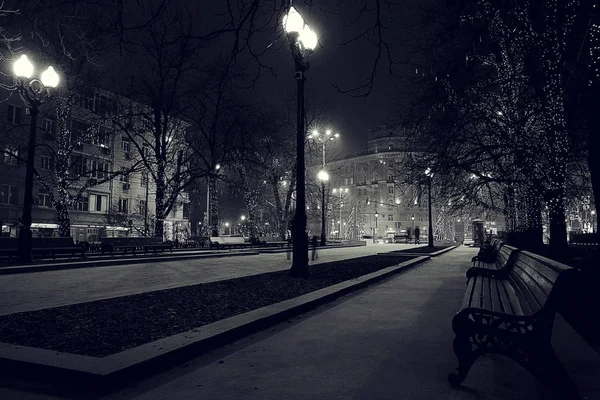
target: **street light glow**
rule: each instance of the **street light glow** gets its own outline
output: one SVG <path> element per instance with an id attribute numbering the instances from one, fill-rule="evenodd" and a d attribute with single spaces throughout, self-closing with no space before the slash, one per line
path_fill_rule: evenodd
<path id="1" fill-rule="evenodd" d="M 304 27 L 300 33 L 299 37 L 299 41 L 302 43 L 303 47 L 307 50 L 312 50 L 317 46 L 318 40 L 316 33 L 312 30 L 308 24 L 305 24 Z"/>
<path id="2" fill-rule="evenodd" d="M 46 87 L 56 88 L 58 85 L 59 81 L 59 77 L 58 75 L 52 66 L 49 66 L 41 75 L 41 80 L 42 84 Z"/>
<path id="3" fill-rule="evenodd" d="M 218 162 L 215 166 L 215 171 L 218 171 L 221 167 L 219 163 Z"/>
<path id="4" fill-rule="evenodd" d="M 285 31 L 290 34 L 299 33 L 303 30 L 304 25 L 304 21 L 302 17 L 292 5 L 289 10 L 287 15 L 283 16 L 283 23 Z"/>
<path id="5" fill-rule="evenodd" d="M 320 181 L 325 182 L 329 180 L 329 174 L 324 170 L 320 170 L 317 176 Z"/>
<path id="6" fill-rule="evenodd" d="M 18 77 L 29 78 L 33 75 L 34 69 L 33 65 L 28 58 L 24 53 L 18 60 L 14 62 L 13 67 L 14 74 Z"/>
<path id="7" fill-rule="evenodd" d="M 242 215 L 241 218 L 242 221 L 245 221 L 246 217 L 245 215 Z"/>

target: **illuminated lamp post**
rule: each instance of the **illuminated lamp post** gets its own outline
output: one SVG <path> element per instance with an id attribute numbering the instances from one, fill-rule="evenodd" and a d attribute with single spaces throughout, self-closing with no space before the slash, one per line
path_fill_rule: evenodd
<path id="1" fill-rule="evenodd" d="M 309 66 L 307 59 L 317 45 L 318 40 L 316 35 L 295 8 L 291 6 L 283 19 L 282 23 L 289 40 L 295 68 L 295 77 L 297 84 L 297 110 L 296 155 L 297 159 L 296 172 L 296 210 L 294 218 L 293 241 L 293 260 L 289 275 L 299 277 L 309 277 L 308 260 L 308 240 L 306 232 L 306 220 L 305 159 L 304 92 L 304 82 L 306 78 L 305 74 Z"/>
<path id="2" fill-rule="evenodd" d="M 21 262 L 32 262 L 32 257 L 31 253 L 32 245 L 32 236 L 31 227 L 32 219 L 33 189 L 33 177 L 35 166 L 35 156 L 37 121 L 40 106 L 51 96 L 51 90 L 57 87 L 60 79 L 52 66 L 49 66 L 45 71 L 40 74 L 39 79 L 33 77 L 35 68 L 25 54 L 13 63 L 13 71 L 17 79 L 17 84 L 16 88 L 29 110 L 30 118 L 30 129 L 27 160 L 26 167 L 25 188 L 22 217 L 18 240 L 18 256 Z"/>

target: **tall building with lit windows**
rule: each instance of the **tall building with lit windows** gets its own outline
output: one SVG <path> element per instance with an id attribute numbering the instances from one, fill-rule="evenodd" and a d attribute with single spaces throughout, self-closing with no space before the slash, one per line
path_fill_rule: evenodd
<path id="1" fill-rule="evenodd" d="M 35 166 L 37 174 L 44 176 L 54 173 L 57 162 L 68 162 L 72 175 L 84 177 L 74 184 L 72 190 L 76 191 L 84 185 L 88 186 L 69 211 L 71 223 L 71 236 L 77 241 L 98 241 L 100 237 L 139 236 L 153 232 L 154 216 L 155 187 L 147 172 L 142 169 L 106 180 L 112 173 L 127 168 L 139 158 L 139 151 L 130 141 L 127 135 L 121 133 L 116 125 L 107 121 L 99 124 L 95 121 L 109 112 L 120 96 L 97 88 L 85 87 L 78 93 L 68 119 L 69 140 L 74 146 L 67 160 L 58 160 L 55 112 L 51 109 L 49 104 L 43 105 L 38 116 Z M 0 222 L 3 236 L 18 236 L 18 223 L 22 213 L 26 166 L 24 160 L 27 153 L 30 125 L 29 112 L 18 93 L 0 89 L 4 101 L 0 103 L 0 144 L 2 151 L 0 158 Z M 49 189 L 56 192 L 57 188 L 43 186 L 36 178 L 34 184 L 34 203 L 32 211 L 32 231 L 35 236 L 58 236 L 56 212 L 50 200 Z M 181 239 L 189 231 L 188 220 L 188 193 L 181 193 L 164 226 L 165 240 Z M 150 151 L 145 147 L 140 151 Z"/>
<path id="2" fill-rule="evenodd" d="M 399 127 L 389 128 L 385 126 L 368 133 L 368 149 L 358 153 L 350 154 L 328 162 L 325 167 L 330 177 L 326 187 L 327 206 L 327 226 L 328 236 L 344 238 L 360 236 L 390 238 L 396 235 L 405 236 L 408 232 L 412 237 L 415 227 L 419 227 L 421 240 L 426 240 L 428 233 L 428 217 L 427 188 L 405 183 L 407 179 L 401 168 L 401 161 L 417 150 L 407 147 L 406 131 Z M 309 215 L 309 229 L 313 232 L 320 232 L 320 196 L 320 188 L 314 177 L 321 166 L 312 166 L 308 173 L 308 179 L 313 189 L 308 201 Z M 437 212 L 433 206 L 434 219 Z M 340 188 L 344 190 L 337 196 Z"/>

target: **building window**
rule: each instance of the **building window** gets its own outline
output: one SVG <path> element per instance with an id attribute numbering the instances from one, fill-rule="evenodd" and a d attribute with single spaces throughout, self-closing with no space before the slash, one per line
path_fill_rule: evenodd
<path id="1" fill-rule="evenodd" d="M 345 178 L 344 183 L 345 181 L 344 185 L 348 185 L 349 181 L 348 178 Z"/>
<path id="2" fill-rule="evenodd" d="M 48 171 L 52 170 L 53 168 L 53 158 L 51 157 L 45 156 L 41 156 L 41 160 L 40 164 L 41 170 Z"/>
<path id="3" fill-rule="evenodd" d="M 184 219 L 188 219 L 189 217 L 189 203 L 183 203 L 182 208 L 183 217 Z"/>
<path id="4" fill-rule="evenodd" d="M 119 177 L 119 181 L 123 183 L 128 183 L 129 181 L 129 174 L 121 174 Z"/>
<path id="5" fill-rule="evenodd" d="M 146 144 L 144 144 L 143 147 L 143 156 L 146 157 L 150 154 L 150 146 Z"/>
<path id="6" fill-rule="evenodd" d="M 108 199 L 106 195 L 95 194 L 91 194 L 93 195 L 90 195 L 90 203 L 89 205 L 90 211 L 101 212 L 106 212 L 107 208 L 107 201 Z"/>
<path id="7" fill-rule="evenodd" d="M 394 220 L 393 215 L 394 214 L 389 214 L 388 217 L 388 221 L 392 221 Z"/>
<path id="8" fill-rule="evenodd" d="M 80 211 L 87 211 L 89 210 L 88 205 L 88 198 L 87 196 L 83 196 L 83 197 L 78 198 L 76 202 L 75 203 L 75 207 L 74 205 L 75 210 Z"/>
<path id="9" fill-rule="evenodd" d="M 18 192 L 18 188 L 17 186 L 9 185 L 2 185 L 2 191 L 0 194 L 0 201 L 2 204 L 17 205 Z"/>
<path id="10" fill-rule="evenodd" d="M 4 157 L 4 163 L 10 165 L 17 165 L 18 159 L 18 150 L 17 150 L 13 148 L 5 148 Z"/>
<path id="11" fill-rule="evenodd" d="M 118 208 L 118 212 L 124 213 L 128 213 L 128 199 L 119 199 Z"/>
<path id="12" fill-rule="evenodd" d="M 145 215 L 146 213 L 146 206 L 147 208 L 146 201 L 144 200 L 140 200 L 139 203 L 139 212 L 141 215 Z"/>
<path id="13" fill-rule="evenodd" d="M 110 100 L 107 96 L 103 95 L 98 95 L 96 98 L 96 113 L 97 113 L 104 116 L 108 113 L 110 104 Z"/>
<path id="14" fill-rule="evenodd" d="M 71 123 L 71 141 L 77 143 L 85 142 L 88 140 L 90 125 L 80 121 L 72 120 Z"/>
<path id="15" fill-rule="evenodd" d="M 393 195 L 394 193 L 394 187 L 392 186 L 388 186 L 388 194 L 389 194 Z"/>
<path id="16" fill-rule="evenodd" d="M 52 134 L 54 131 L 54 122 L 52 119 L 46 118 L 44 120 L 44 130 L 46 134 Z"/>
<path id="17" fill-rule="evenodd" d="M 48 192 L 44 190 L 40 190 L 38 193 L 38 202 L 39 206 L 43 207 L 52 208 L 52 205 L 49 193 Z"/>
<path id="18" fill-rule="evenodd" d="M 130 148 L 131 146 L 129 141 L 124 138 L 123 139 L 121 142 L 121 146 L 122 150 L 124 153 L 128 153 L 130 152 Z"/>
<path id="19" fill-rule="evenodd" d="M 8 105 L 7 110 L 7 120 L 9 123 L 16 124 L 20 124 L 21 122 L 21 112 L 22 108 L 14 105 Z"/>
<path id="20" fill-rule="evenodd" d="M 101 147 L 108 147 L 108 134 L 105 128 L 98 128 L 96 130 L 95 128 L 95 133 L 93 139 L 93 144 L 97 145 Z"/>
<path id="21" fill-rule="evenodd" d="M 350 183 L 349 181 L 350 185 L 354 184 L 354 181 L 352 176 L 350 179 Z"/>
<path id="22" fill-rule="evenodd" d="M 87 87 L 85 87 L 78 96 L 79 98 L 79 106 L 87 110 L 92 111 L 94 110 L 94 92 L 93 88 Z"/>

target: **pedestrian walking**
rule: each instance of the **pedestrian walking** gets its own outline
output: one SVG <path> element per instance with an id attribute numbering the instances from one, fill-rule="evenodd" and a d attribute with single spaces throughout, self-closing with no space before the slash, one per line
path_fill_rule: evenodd
<path id="1" fill-rule="evenodd" d="M 420 244 L 420 230 L 418 226 L 417 226 L 414 231 L 415 239 L 415 244 Z"/>
<path id="2" fill-rule="evenodd" d="M 312 244 L 312 257 L 311 257 L 313 261 L 316 259 L 318 259 L 317 247 L 318 237 L 315 235 L 313 235 L 311 240 Z"/>

